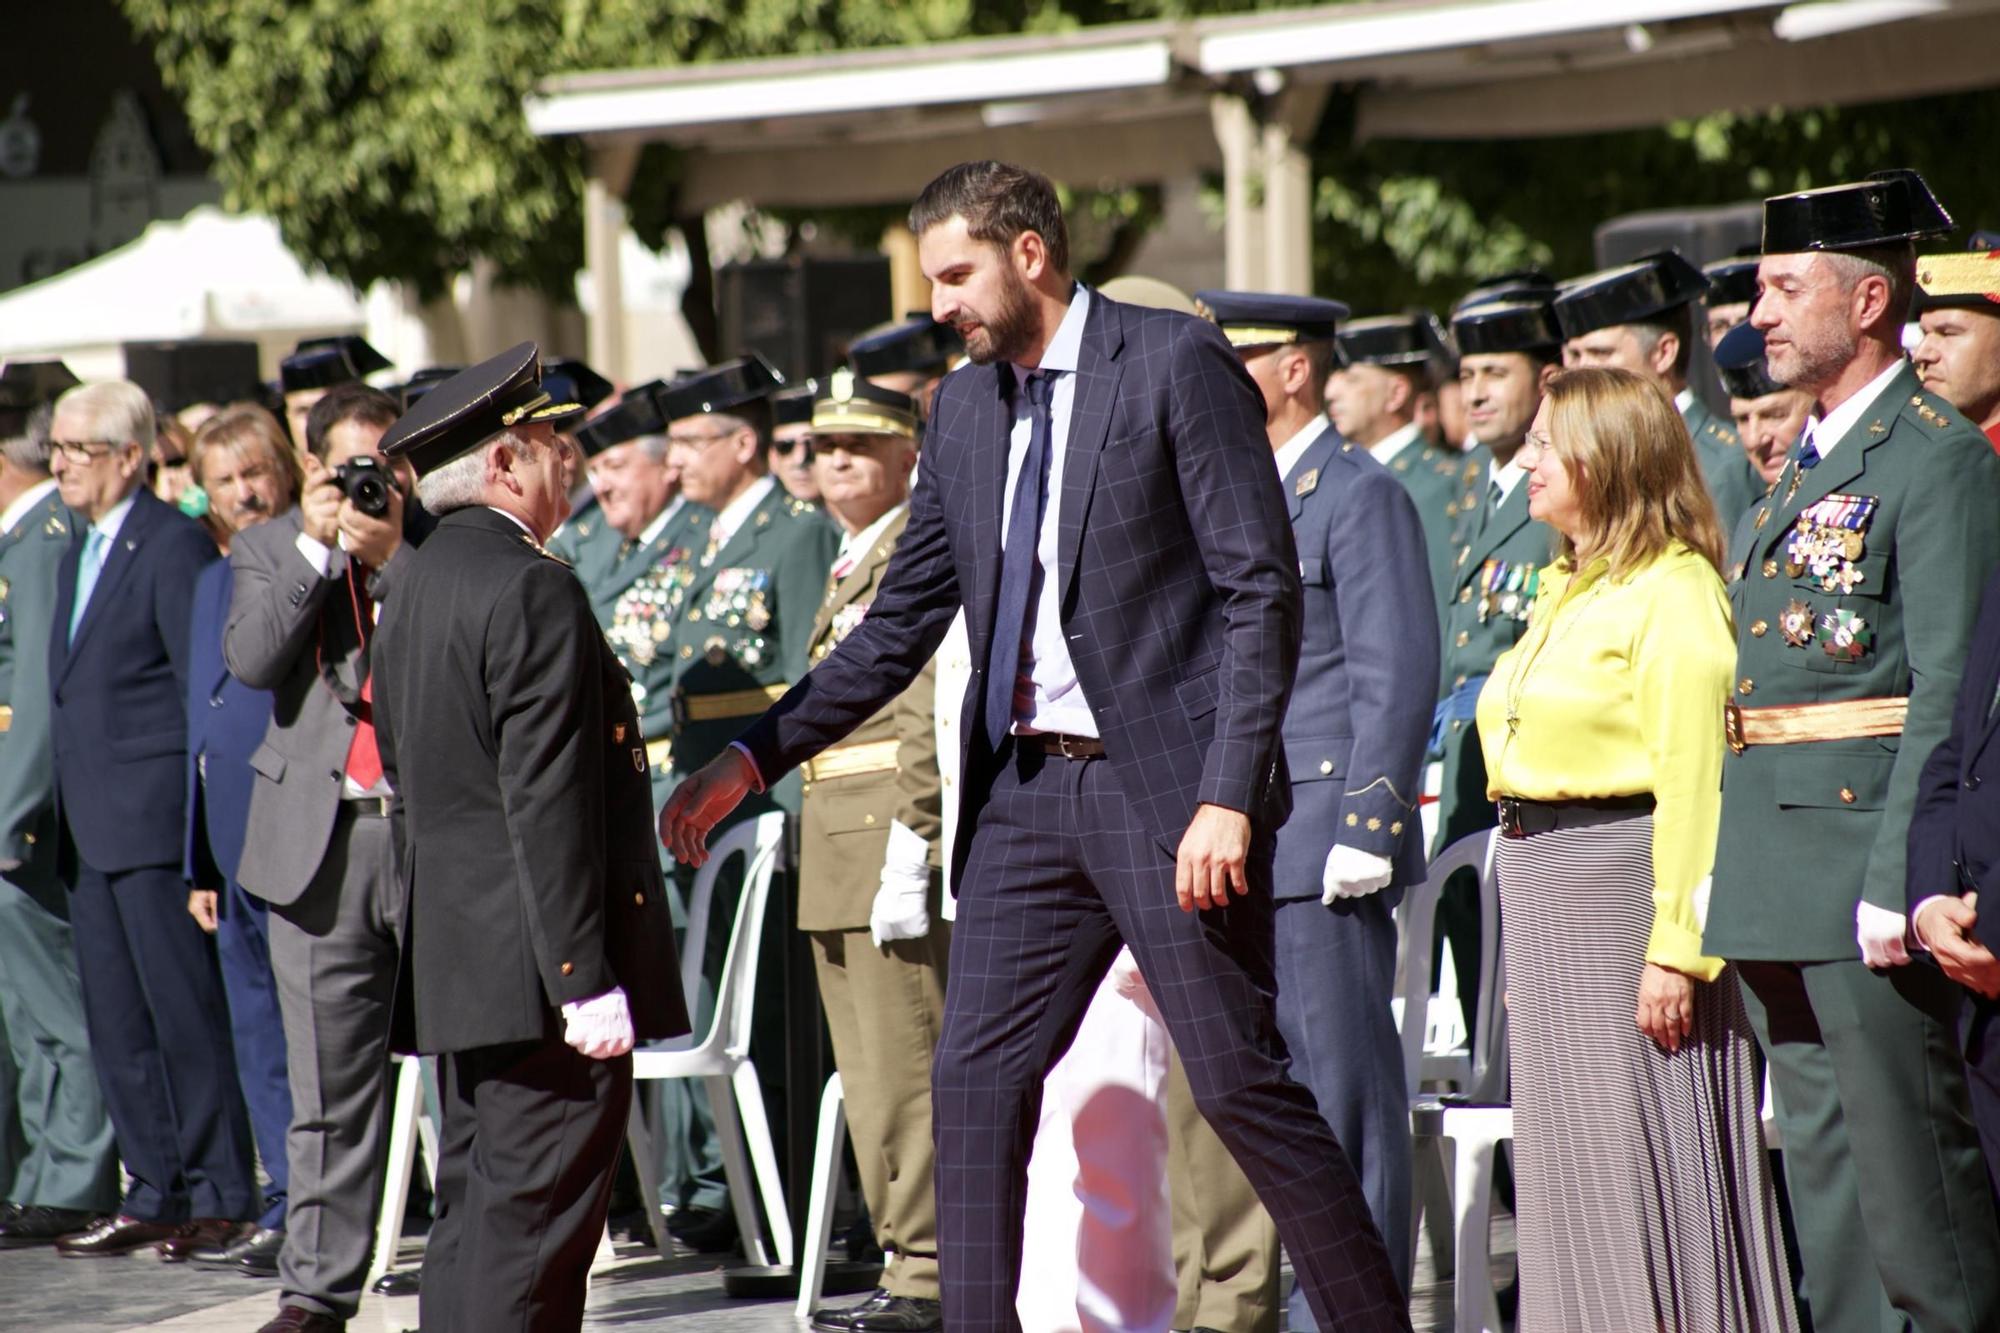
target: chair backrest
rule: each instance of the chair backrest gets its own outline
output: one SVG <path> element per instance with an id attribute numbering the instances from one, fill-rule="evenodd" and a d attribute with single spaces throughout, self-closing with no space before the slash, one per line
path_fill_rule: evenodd
<path id="1" fill-rule="evenodd" d="M 713 1017 L 693 1047 L 706 1047 L 716 1044 L 746 1050 L 754 1004 L 755 983 L 769 891 L 784 850 L 786 814 L 775 811 L 739 822 L 709 847 L 709 856 L 697 873 L 690 897 L 687 927 L 680 959 L 682 983 L 690 1014 L 698 1013 L 698 1001 L 704 987 L 703 962 L 723 868 L 739 856 L 744 863 L 740 892 L 722 972 L 717 984 Z"/>
<path id="2" fill-rule="evenodd" d="M 1401 1036 L 1408 1096 L 1417 1096 L 1430 997 L 1437 988 L 1433 965 L 1436 909 L 1446 883 L 1460 870 L 1472 870 L 1478 878 L 1480 902 L 1480 994 L 1460 997 L 1461 1003 L 1475 1006 L 1472 1043 L 1472 1087 L 1465 1090 L 1479 1100 L 1498 1100 L 1504 1097 L 1504 1057 L 1499 1057 L 1496 1075 L 1496 1047 L 1504 1043 L 1504 1027 L 1494 1012 L 1498 986 L 1498 893 L 1493 868 L 1494 833 L 1490 830 L 1466 836 L 1450 845 L 1429 863 L 1427 880 L 1406 890 L 1398 914 L 1403 951 Z M 1483 1095 L 1496 1076 L 1501 1079 L 1498 1095 L 1490 1098 Z"/>

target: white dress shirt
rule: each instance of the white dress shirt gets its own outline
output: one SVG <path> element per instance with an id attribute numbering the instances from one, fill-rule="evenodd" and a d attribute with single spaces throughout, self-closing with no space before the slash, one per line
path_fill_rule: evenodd
<path id="1" fill-rule="evenodd" d="M 718 552 L 729 543 L 745 521 L 776 485 L 775 479 L 767 474 L 759 478 L 740 495 L 721 510 L 711 526 L 710 533 L 715 540 L 715 550 Z"/>
<path id="2" fill-rule="evenodd" d="M 649 545 L 658 538 L 670 521 L 687 504 L 685 495 L 677 493 L 674 497 L 646 527 L 637 541 L 640 546 Z"/>
<path id="3" fill-rule="evenodd" d="M 1489 483 L 1498 486 L 1500 491 L 1500 503 L 1504 504 L 1513 490 L 1527 474 L 1526 469 L 1518 464 L 1518 453 L 1503 466 L 1496 461 L 1489 463 Z"/>
<path id="4" fill-rule="evenodd" d="M 1398 455 L 1418 439 L 1421 428 L 1414 422 L 1410 422 L 1371 445 L 1367 446 L 1368 452 L 1378 462 L 1386 466 Z"/>
<path id="5" fill-rule="evenodd" d="M 1046 497 L 1037 544 L 1037 584 L 1029 606 L 1026 636 L 1030 648 L 1033 695 L 1028 713 L 1014 718 L 1016 731 L 1057 732 L 1096 738 L 1100 733 L 1076 675 L 1060 621 L 1059 600 L 1063 581 L 1056 567 L 1063 473 L 1081 343 L 1091 297 L 1088 289 L 1078 283 L 1069 307 L 1036 368 L 1010 367 L 1016 378 L 1002 517 L 1003 549 L 1017 479 L 1031 442 L 1033 414 L 1023 383 L 1034 371 L 1054 372 Z"/>
<path id="6" fill-rule="evenodd" d="M 1275 450 L 1275 458 L 1278 474 L 1281 479 L 1289 477 L 1307 448 L 1318 438 L 1327 425 L 1323 418 L 1316 417 L 1303 428 Z"/>
<path id="7" fill-rule="evenodd" d="M 1816 415 L 1809 417 L 1803 432 L 1803 439 L 1812 441 L 1821 459 L 1825 458 L 1842 438 L 1854 427 L 1886 389 L 1889 383 L 1907 364 L 1898 358 L 1885 370 L 1822 419 Z"/>

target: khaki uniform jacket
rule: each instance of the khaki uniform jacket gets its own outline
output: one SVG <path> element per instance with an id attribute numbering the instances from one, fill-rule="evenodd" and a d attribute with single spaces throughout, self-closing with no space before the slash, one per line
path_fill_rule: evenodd
<path id="1" fill-rule="evenodd" d="M 1802 477 L 1793 463 L 1735 536 L 1728 567 L 1738 650 L 1735 704 L 1747 708 L 1908 698 L 1901 735 L 1756 744 L 1724 758 L 1721 826 L 1703 952 L 1732 959 L 1815 961 L 1856 957 L 1855 912 L 1859 899 L 1893 912 L 1905 911 L 1907 840 L 1921 768 L 1947 732 L 1982 587 L 2000 560 L 2000 460 L 1982 434 L 1942 399 L 1924 392 L 1914 370 L 1905 365 L 1849 432 Z M 1809 540 L 1817 518 L 1836 524 L 1834 540 Z"/>
<path id="2" fill-rule="evenodd" d="M 930 865 L 942 866 L 941 782 L 934 719 L 936 663 L 926 667 L 903 694 L 804 769 L 798 928 L 809 931 L 866 929 L 879 883 L 892 821 L 903 823 L 930 843 Z M 814 664 L 823 659 L 865 616 L 909 517 L 905 508 L 841 580 L 829 579 L 826 594 L 812 627 L 809 654 Z"/>

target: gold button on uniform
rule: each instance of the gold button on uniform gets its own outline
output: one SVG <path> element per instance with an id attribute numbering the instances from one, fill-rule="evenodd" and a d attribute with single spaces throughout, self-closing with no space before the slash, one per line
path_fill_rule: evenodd
<path id="1" fill-rule="evenodd" d="M 560 969 L 561 974 L 565 976 L 571 975 L 574 970 L 573 963 L 565 961 L 561 964 Z"/>
<path id="2" fill-rule="evenodd" d="M 1762 567 L 1763 576 L 1768 579 L 1775 578 L 1778 572 L 1778 564 L 1774 559 L 1765 561 Z"/>
<path id="3" fill-rule="evenodd" d="M 1760 619 L 1750 625 L 1750 632 L 1753 637 L 1762 637 L 1768 632 L 1768 621 Z"/>
<path id="4" fill-rule="evenodd" d="M 1460 603 L 1466 603 L 1471 600 L 1472 590 L 1469 586 L 1462 589 L 1458 599 Z"/>
<path id="5" fill-rule="evenodd" d="M 864 815 L 864 824 L 873 826 L 876 822 L 876 817 L 873 813 Z"/>
<path id="6" fill-rule="evenodd" d="M 1857 799 L 1855 794 L 1851 788 L 1844 787 L 1840 789 L 1839 796 L 1842 802 L 1846 804 L 1853 804 Z"/>
<path id="7" fill-rule="evenodd" d="M 1460 674 L 1455 679 L 1454 684 L 1454 688 L 1461 688 L 1465 686 L 1468 679 L 1468 675 Z"/>
<path id="8" fill-rule="evenodd" d="M 1747 695 L 1751 693 L 1754 687 L 1754 682 L 1752 678 L 1745 677 L 1740 680 L 1737 685 L 1737 692 L 1741 695 Z"/>
<path id="9" fill-rule="evenodd" d="M 1461 630 L 1456 636 L 1455 645 L 1459 647 L 1467 646 L 1469 642 L 1469 631 Z"/>
<path id="10" fill-rule="evenodd" d="M 645 897 L 642 891 L 639 893 L 635 893 L 634 898 L 635 905 L 643 906 L 645 902 Z"/>

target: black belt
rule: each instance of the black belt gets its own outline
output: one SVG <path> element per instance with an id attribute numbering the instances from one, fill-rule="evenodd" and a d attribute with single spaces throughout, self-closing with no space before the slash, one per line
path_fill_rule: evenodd
<path id="1" fill-rule="evenodd" d="M 1497 802 L 1499 831 L 1502 837 L 1517 839 L 1554 831 L 1560 828 L 1596 824 L 1651 811 L 1656 803 L 1652 793 L 1552 802 L 1542 802 L 1510 797 L 1499 798 Z"/>
<path id="2" fill-rule="evenodd" d="M 1047 754 L 1074 760 L 1098 759 L 1105 756 L 1105 747 L 1100 739 L 1064 733 L 1039 732 L 1019 734 L 1016 739 L 1025 746 L 1038 749 Z"/>
<path id="3" fill-rule="evenodd" d="M 385 817 L 389 815 L 391 798 L 382 796 L 363 796 L 359 797 L 343 797 L 341 802 L 352 814 Z"/>

